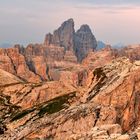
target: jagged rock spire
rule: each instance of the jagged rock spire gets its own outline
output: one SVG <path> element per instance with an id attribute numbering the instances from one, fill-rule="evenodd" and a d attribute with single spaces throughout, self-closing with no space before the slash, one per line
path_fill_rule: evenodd
<path id="1" fill-rule="evenodd" d="M 56 30 L 55 30 L 53 34 L 47 34 L 45 38 L 45 45 L 47 45 L 47 46 L 51 44 L 61 46 L 59 47 L 64 47 L 65 51 L 73 51 L 73 52 L 76 56 L 78 60 L 78 61 L 82 61 L 82 59 L 86 57 L 86 55 L 90 52 L 88 51 L 93 51 L 97 46 L 97 42 L 90 28 L 87 24 L 82 25 L 79 30 L 75 33 L 74 24 L 74 20 L 71 18 L 61 24 L 61 26 Z"/>

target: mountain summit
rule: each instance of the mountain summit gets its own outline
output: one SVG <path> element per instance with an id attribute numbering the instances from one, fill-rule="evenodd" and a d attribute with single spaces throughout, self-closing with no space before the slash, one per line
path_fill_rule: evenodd
<path id="1" fill-rule="evenodd" d="M 44 44 L 46 45 L 50 45 L 51 44 L 60 46 L 65 48 L 65 50 L 69 50 L 74 51 L 75 54 L 78 60 L 78 61 L 82 61 L 87 55 L 89 52 L 90 51 L 96 49 L 97 45 L 97 42 L 92 32 L 91 31 L 90 27 L 87 25 L 83 25 L 77 30 L 79 31 L 75 32 L 74 25 L 74 20 L 72 19 L 68 19 L 67 21 L 63 22 L 61 26 L 56 30 L 55 30 L 53 34 L 50 34 L 50 33 L 46 35 Z"/>

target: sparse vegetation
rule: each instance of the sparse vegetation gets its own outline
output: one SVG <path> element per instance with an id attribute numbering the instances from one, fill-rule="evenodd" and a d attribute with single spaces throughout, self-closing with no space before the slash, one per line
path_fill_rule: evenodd
<path id="1" fill-rule="evenodd" d="M 44 106 L 40 109 L 39 114 L 38 112 L 39 116 L 41 116 L 45 114 L 45 113 L 50 114 L 56 113 L 57 112 L 63 109 L 64 108 L 65 108 L 64 104 L 68 104 L 70 102 L 68 100 L 74 97 L 75 97 L 75 92 L 71 93 L 70 94 L 58 97 L 48 102 L 48 104 Z"/>
<path id="2" fill-rule="evenodd" d="M 69 104 L 69 99 L 73 98 L 74 96 L 75 98 L 75 92 L 73 92 L 71 93 L 66 95 L 60 96 L 55 98 L 40 105 L 36 106 L 31 109 L 25 110 L 21 112 L 19 112 L 15 115 L 14 116 L 13 118 L 12 116 L 11 122 L 14 121 L 18 120 L 22 118 L 35 110 L 38 110 L 38 114 L 40 117 L 47 113 L 48 114 L 52 114 L 58 112 L 63 109 L 65 108 L 64 104 Z"/>
<path id="3" fill-rule="evenodd" d="M 15 115 L 11 120 L 11 122 L 14 121 L 18 120 L 22 118 L 28 114 L 34 111 L 36 109 L 31 109 L 29 110 L 25 110 Z"/>

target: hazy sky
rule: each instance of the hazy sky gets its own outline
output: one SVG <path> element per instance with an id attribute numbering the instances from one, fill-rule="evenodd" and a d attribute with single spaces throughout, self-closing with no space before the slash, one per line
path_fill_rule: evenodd
<path id="1" fill-rule="evenodd" d="M 114 44 L 122 42 L 122 43 L 129 44 L 140 43 L 140 0 L 0 0 L 0 43 L 9 43 L 13 44 L 18 43 L 23 44 L 34 43 L 39 42 L 37 43 L 43 42 L 46 33 L 51 32 L 55 29 L 65 20 L 72 18 L 75 20 L 75 28 L 77 29 L 82 24 L 89 24 L 93 32 L 97 39 L 97 40 L 101 40 L 107 43 Z"/>

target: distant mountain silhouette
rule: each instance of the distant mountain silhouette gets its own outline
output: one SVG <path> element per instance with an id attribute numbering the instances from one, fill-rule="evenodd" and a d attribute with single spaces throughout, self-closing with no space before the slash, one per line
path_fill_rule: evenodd
<path id="1" fill-rule="evenodd" d="M 0 43 L 0 48 L 7 48 L 12 47 L 12 44 L 6 43 L 2 43 L 1 45 Z"/>

